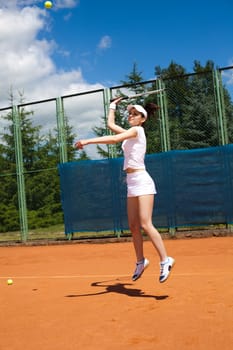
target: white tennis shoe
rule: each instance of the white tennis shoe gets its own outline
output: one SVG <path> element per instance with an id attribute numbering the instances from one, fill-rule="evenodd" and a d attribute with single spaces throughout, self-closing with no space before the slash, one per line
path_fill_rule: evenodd
<path id="1" fill-rule="evenodd" d="M 135 281 L 140 278 L 144 271 L 148 266 L 149 264 L 149 260 L 145 258 L 143 260 L 136 263 L 136 268 L 134 273 L 132 277 L 132 280 Z"/>
<path id="2" fill-rule="evenodd" d="M 160 273 L 159 282 L 162 283 L 166 281 L 169 276 L 171 270 L 175 263 L 175 259 L 174 259 L 171 257 L 166 257 L 168 258 L 164 261 L 160 263 Z"/>

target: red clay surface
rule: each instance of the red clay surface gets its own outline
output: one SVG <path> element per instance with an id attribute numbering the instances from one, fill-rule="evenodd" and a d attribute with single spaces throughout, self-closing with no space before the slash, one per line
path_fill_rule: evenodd
<path id="1" fill-rule="evenodd" d="M 98 244 L 73 244 L 52 246 L 14 247 L 0 247 L 0 350 L 74 350 L 78 349 L 91 350 L 150 350 L 154 349 L 169 350 L 173 349 L 182 350 L 229 350 L 233 348 L 233 237 L 167 240 L 165 244 L 170 255 L 176 257 L 176 264 L 169 280 L 163 284 L 158 283 L 159 266 L 157 257 L 150 242 L 145 242 L 145 254 L 150 260 L 150 266 L 136 283 L 131 281 L 135 258 L 131 242 Z M 14 280 L 14 284 L 8 287 L 7 280 L 10 276 Z"/>

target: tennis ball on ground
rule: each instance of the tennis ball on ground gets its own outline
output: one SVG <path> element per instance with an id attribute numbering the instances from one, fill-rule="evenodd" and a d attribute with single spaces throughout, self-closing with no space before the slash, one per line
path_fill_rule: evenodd
<path id="1" fill-rule="evenodd" d="M 7 282 L 8 285 L 12 285 L 13 284 L 13 280 L 12 279 L 8 279 Z"/>
<path id="2" fill-rule="evenodd" d="M 47 9 L 51 9 L 53 5 L 51 1 L 45 1 L 44 3 L 44 7 Z"/>

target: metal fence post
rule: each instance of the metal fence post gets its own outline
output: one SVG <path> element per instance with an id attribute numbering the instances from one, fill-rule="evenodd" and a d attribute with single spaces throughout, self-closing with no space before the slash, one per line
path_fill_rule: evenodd
<path id="1" fill-rule="evenodd" d="M 161 132 L 161 144 L 162 152 L 166 152 L 170 150 L 171 150 L 170 134 L 169 125 L 168 111 L 167 102 L 166 89 L 162 93 L 158 94 L 158 99 L 160 108 L 159 113 L 160 111 L 160 118 L 161 124 L 160 122 Z M 165 83 L 160 79 L 157 79 L 156 83 L 157 85 L 157 89 L 165 89 Z M 173 227 L 168 227 L 170 235 L 174 236 L 176 232 L 176 227 L 172 226 Z M 173 217 L 173 221 L 175 221 L 175 217 Z"/>
<path id="2" fill-rule="evenodd" d="M 160 115 L 161 138 L 161 145 L 162 151 L 168 151 L 171 149 L 170 140 L 169 124 L 168 117 L 168 112 L 167 103 L 166 90 L 165 90 L 158 94 L 158 98 L 160 109 L 159 111 Z M 163 81 L 161 79 L 157 79 L 156 83 L 157 87 L 157 89 L 165 89 L 165 85 Z"/>
<path id="3" fill-rule="evenodd" d="M 60 162 L 63 163 L 67 162 L 68 161 L 67 148 L 66 128 L 66 124 L 64 110 L 63 101 L 61 97 L 60 97 L 56 99 L 56 114 L 57 118 L 58 138 L 59 152 L 60 158 Z"/>
<path id="4" fill-rule="evenodd" d="M 221 74 L 219 70 L 213 70 L 213 74 L 214 92 L 216 111 L 217 119 L 217 123 L 219 135 L 219 143 L 220 145 L 224 145 L 228 144 L 228 138 L 226 120 L 225 112 L 224 97 L 223 92 L 222 79 Z"/>
<path id="5" fill-rule="evenodd" d="M 105 89 L 104 90 L 104 103 L 105 121 L 105 127 L 108 134 L 112 134 L 112 133 L 107 127 L 107 119 L 109 108 L 109 103 L 111 96 L 110 90 L 111 89 L 107 88 Z M 110 158 L 116 158 L 116 145 L 114 144 L 111 144 L 107 145 L 107 146 L 109 157 Z"/>
<path id="6" fill-rule="evenodd" d="M 113 134 L 111 130 L 107 127 L 107 121 L 109 110 L 109 102 L 111 98 L 111 92 L 109 88 L 105 88 L 103 92 L 104 103 L 105 121 L 105 127 L 108 134 Z M 115 144 L 110 144 L 108 145 L 107 146 L 108 150 L 108 154 L 109 158 L 115 158 L 117 157 L 116 146 Z M 118 225 L 115 223 L 119 221 L 119 217 L 117 217 L 117 218 L 114 222 L 114 233 L 116 234 L 117 238 L 120 238 L 122 232 L 118 229 Z M 113 202 L 116 202 L 117 200 L 116 192 L 115 191 L 115 187 L 113 186 L 112 194 Z M 113 185 L 114 183 L 114 177 L 112 173 Z M 114 169 L 111 170 L 114 171 Z"/>
<path id="7" fill-rule="evenodd" d="M 27 239 L 28 233 L 28 223 L 27 212 L 26 201 L 25 184 L 24 173 L 23 158 L 22 145 L 21 126 L 21 122 L 19 112 L 17 106 L 12 106 L 12 112 L 14 131 L 15 150 L 16 166 L 17 179 L 18 199 L 19 211 L 20 225 L 21 239 L 24 243 Z"/>

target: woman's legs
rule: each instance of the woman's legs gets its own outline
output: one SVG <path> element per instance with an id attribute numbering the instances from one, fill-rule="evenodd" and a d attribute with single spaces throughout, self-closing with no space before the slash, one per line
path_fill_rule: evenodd
<path id="1" fill-rule="evenodd" d="M 147 233 L 151 240 L 159 255 L 160 259 L 160 271 L 159 282 L 162 283 L 166 281 L 170 274 L 172 268 L 175 263 L 175 261 L 172 257 L 168 257 L 166 251 L 163 241 L 160 234 L 157 230 L 153 225 L 152 220 L 152 215 L 154 200 L 154 195 L 146 195 L 138 197 L 139 201 L 138 203 L 139 209 L 139 214 L 141 226 L 143 230 Z"/>
<path id="2" fill-rule="evenodd" d="M 167 255 L 163 241 L 159 233 L 152 223 L 152 215 L 154 200 L 154 195 L 143 195 L 145 196 L 133 197 L 128 197 L 127 202 L 127 206 L 129 227 L 131 231 L 132 235 L 135 252 L 137 261 L 142 261 L 144 257 L 143 250 L 143 239 L 141 229 L 141 227 L 150 238 L 159 255 L 161 261 L 164 261 L 167 257 Z"/>
<path id="3" fill-rule="evenodd" d="M 170 273 L 170 271 L 175 262 L 173 258 L 167 256 L 166 250 L 161 236 L 157 230 L 154 226 L 152 222 L 152 215 L 154 200 L 154 195 L 143 195 L 145 196 L 133 197 L 129 197 L 127 202 L 128 212 L 128 216 L 129 226 L 132 234 L 135 251 L 137 259 L 136 269 L 132 278 L 135 282 L 142 274 L 145 268 L 148 266 L 149 262 L 147 259 L 144 259 L 143 248 L 143 238 L 141 232 L 141 227 L 150 238 L 159 255 L 160 259 L 160 273 L 159 280 L 161 283 L 166 281 Z"/>
<path id="4" fill-rule="evenodd" d="M 161 236 L 157 230 L 154 226 L 152 222 L 152 216 L 154 201 L 154 195 L 144 195 L 138 197 L 138 213 L 140 220 L 140 225 L 145 232 L 150 238 L 159 255 L 160 259 L 160 261 L 165 261 L 167 257 L 167 253 L 162 239 Z"/>

